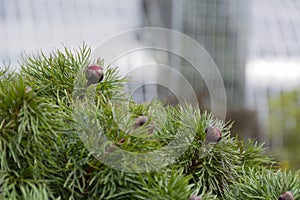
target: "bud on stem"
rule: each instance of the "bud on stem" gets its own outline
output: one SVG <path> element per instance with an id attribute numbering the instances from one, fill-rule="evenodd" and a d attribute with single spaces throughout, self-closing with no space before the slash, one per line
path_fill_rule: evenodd
<path id="1" fill-rule="evenodd" d="M 292 193 L 293 192 L 287 191 L 285 192 L 284 192 L 279 196 L 278 200 L 294 200 L 294 197 Z"/>
<path id="2" fill-rule="evenodd" d="M 86 72 L 87 86 L 90 86 L 92 84 L 96 84 L 102 81 L 103 79 L 103 68 L 101 66 L 97 65 L 91 65 L 87 67 Z"/>

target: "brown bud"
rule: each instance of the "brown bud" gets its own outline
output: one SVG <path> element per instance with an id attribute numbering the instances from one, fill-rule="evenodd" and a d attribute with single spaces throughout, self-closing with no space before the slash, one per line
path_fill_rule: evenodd
<path id="1" fill-rule="evenodd" d="M 117 142 L 117 145 L 121 145 L 124 144 L 125 140 L 125 138 L 123 138 Z"/>
<path id="2" fill-rule="evenodd" d="M 86 74 L 87 82 L 87 86 L 90 86 L 92 84 L 96 84 L 103 80 L 103 68 L 101 66 L 97 65 L 91 65 L 87 67 Z"/>
<path id="3" fill-rule="evenodd" d="M 220 141 L 222 137 L 222 134 L 219 128 L 218 127 L 210 126 L 209 127 L 205 129 L 206 137 L 206 141 L 204 142 L 209 143 L 216 143 Z"/>
<path id="4" fill-rule="evenodd" d="M 287 191 L 285 192 L 284 192 L 279 196 L 278 200 L 294 200 L 294 197 L 292 193 L 293 192 Z"/>
<path id="5" fill-rule="evenodd" d="M 134 128 L 138 128 L 143 126 L 147 124 L 149 119 L 147 116 L 140 116 L 136 118 L 136 122 L 135 123 Z M 154 130 L 155 127 L 154 122 L 150 122 L 152 123 L 149 123 L 146 127 L 148 131 L 149 134 L 151 134 Z"/>
<path id="6" fill-rule="evenodd" d="M 136 118 L 135 127 L 139 127 L 145 125 L 148 121 L 148 117 L 146 116 L 140 116 Z"/>
<path id="7" fill-rule="evenodd" d="M 148 125 L 147 126 L 147 127 L 149 134 L 153 133 L 155 127 L 154 122 L 152 122 Z"/>
<path id="8" fill-rule="evenodd" d="M 190 200 L 202 200 L 201 197 L 194 195 L 190 197 Z"/>

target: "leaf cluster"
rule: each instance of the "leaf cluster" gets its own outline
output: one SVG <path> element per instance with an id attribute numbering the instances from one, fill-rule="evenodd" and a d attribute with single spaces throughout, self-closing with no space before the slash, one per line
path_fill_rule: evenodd
<path id="1" fill-rule="evenodd" d="M 125 79 L 119 76 L 116 68 L 109 66 L 104 67 L 104 79 L 98 84 L 86 87 L 85 70 L 88 65 L 95 62 L 103 66 L 103 61 L 90 60 L 90 48 L 84 45 L 77 50 L 71 51 L 66 48 L 54 51 L 48 56 L 42 53 L 35 55 L 25 55 L 19 72 L 10 72 L 7 68 L 0 70 L 0 155 L 1 159 L 0 174 L 0 199 L 183 199 L 187 199 L 192 195 L 198 195 L 205 199 L 227 199 L 240 197 L 250 198 L 251 196 L 274 197 L 282 190 L 293 190 L 297 196 L 299 177 L 287 172 L 276 172 L 273 167 L 274 163 L 263 147 L 252 140 L 244 141 L 230 136 L 231 123 L 225 123 L 216 119 L 210 114 L 188 105 L 166 106 L 156 100 L 137 105 L 124 91 Z M 113 153 L 121 150 L 136 153 L 159 152 L 156 160 L 171 161 L 165 166 L 159 166 L 159 170 L 133 174 L 135 166 L 151 167 L 156 165 L 155 159 L 146 158 L 127 161 Z M 206 126 L 217 126 L 222 132 L 222 140 L 216 144 L 207 144 L 205 140 L 205 130 Z M 135 118 L 148 115 L 148 122 L 142 128 L 135 128 Z M 99 160 L 100 158 L 115 159 L 115 167 L 109 166 Z M 149 133 L 148 125 L 154 125 L 154 131 Z M 128 167 L 123 172 L 115 169 L 120 167 Z M 271 184 L 269 188 L 264 188 L 267 183 Z M 275 173 L 280 175 L 270 176 Z M 275 192 L 271 195 L 272 188 Z M 254 174 L 260 174 L 259 178 Z"/>

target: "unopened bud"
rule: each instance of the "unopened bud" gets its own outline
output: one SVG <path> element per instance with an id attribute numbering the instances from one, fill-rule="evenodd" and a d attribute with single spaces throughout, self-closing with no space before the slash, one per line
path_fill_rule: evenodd
<path id="1" fill-rule="evenodd" d="M 210 126 L 208 128 L 207 127 L 205 131 L 206 135 L 206 143 L 216 143 L 220 141 L 222 137 L 222 134 L 219 128 L 218 127 Z"/>
<path id="2" fill-rule="evenodd" d="M 285 192 L 284 192 L 279 196 L 278 200 L 294 200 L 294 197 L 292 193 L 293 192 L 287 191 Z"/>
<path id="3" fill-rule="evenodd" d="M 103 74 L 103 68 L 98 65 L 91 65 L 87 67 L 86 74 L 87 82 L 87 86 L 90 86 L 92 84 L 96 84 L 103 80 L 104 75 Z"/>

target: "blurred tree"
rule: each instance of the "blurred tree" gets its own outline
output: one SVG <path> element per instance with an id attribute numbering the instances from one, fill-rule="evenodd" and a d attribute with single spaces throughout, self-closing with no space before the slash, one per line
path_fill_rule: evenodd
<path id="1" fill-rule="evenodd" d="M 279 96 L 274 98 L 270 98 L 269 103 L 270 116 L 269 121 L 269 130 L 271 134 L 272 143 L 279 146 L 278 150 L 278 156 L 281 161 L 287 165 L 282 167 L 287 167 L 293 169 L 299 169 L 300 165 L 300 159 L 299 155 L 300 147 L 299 142 L 300 144 L 300 91 L 293 91 L 291 92 L 282 92 Z"/>

